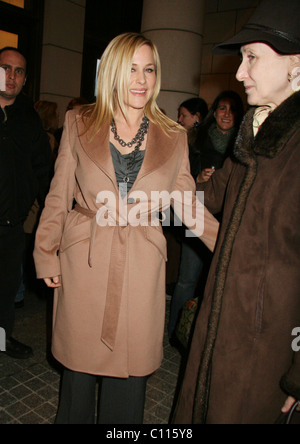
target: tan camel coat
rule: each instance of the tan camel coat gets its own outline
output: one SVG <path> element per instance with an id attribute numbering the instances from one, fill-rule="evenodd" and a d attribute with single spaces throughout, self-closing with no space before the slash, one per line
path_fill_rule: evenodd
<path id="1" fill-rule="evenodd" d="M 144 161 L 125 208 L 120 209 L 121 202 L 109 147 L 109 125 L 105 125 L 90 144 L 88 135 L 82 135 L 83 125 L 80 116 L 71 110 L 67 115 L 54 177 L 37 232 L 34 255 L 38 278 L 62 276 L 62 287 L 55 291 L 52 351 L 57 360 L 72 370 L 93 374 L 117 377 L 144 376 L 152 373 L 160 366 L 163 355 L 163 338 L 165 315 L 165 281 L 166 241 L 160 225 L 155 218 L 155 226 L 150 225 L 149 218 L 160 208 L 153 205 L 153 191 L 178 191 L 180 196 L 185 191 L 193 191 L 193 208 L 197 205 L 204 217 L 205 227 L 202 239 L 213 250 L 218 230 L 218 223 L 195 197 L 195 184 L 189 172 L 188 149 L 186 135 L 178 131 L 168 138 L 156 125 L 150 123 Z M 195 234 L 201 234 L 200 224 L 194 224 Z M 135 223 L 140 209 L 140 224 Z M 190 210 L 192 205 L 184 205 L 185 209 Z M 78 207 L 74 209 L 74 198 Z"/>

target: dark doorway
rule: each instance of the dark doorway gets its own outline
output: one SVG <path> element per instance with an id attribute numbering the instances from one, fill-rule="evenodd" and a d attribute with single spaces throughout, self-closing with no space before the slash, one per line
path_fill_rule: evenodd
<path id="1" fill-rule="evenodd" d="M 115 0 L 111 2 L 103 0 L 86 0 L 85 34 L 83 55 L 82 78 L 81 95 L 91 102 L 95 100 L 94 91 L 95 93 L 95 84 L 97 61 L 101 56 L 107 45 L 114 37 L 124 32 L 140 32 L 143 4 L 143 0 Z"/>

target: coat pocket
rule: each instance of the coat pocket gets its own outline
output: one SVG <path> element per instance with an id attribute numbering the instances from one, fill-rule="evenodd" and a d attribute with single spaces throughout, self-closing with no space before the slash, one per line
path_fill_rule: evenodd
<path id="1" fill-rule="evenodd" d="M 90 238 L 90 232 L 91 222 L 92 221 L 88 220 L 86 221 L 81 223 L 77 225 L 69 227 L 64 231 L 61 242 L 60 249 L 60 253 L 64 252 L 69 248 L 74 245 Z"/>
<path id="2" fill-rule="evenodd" d="M 166 263 L 167 261 L 167 242 L 165 237 L 163 233 L 156 228 L 150 226 L 146 226 L 148 227 L 145 227 L 145 235 L 147 240 L 156 247 L 163 258 Z"/>

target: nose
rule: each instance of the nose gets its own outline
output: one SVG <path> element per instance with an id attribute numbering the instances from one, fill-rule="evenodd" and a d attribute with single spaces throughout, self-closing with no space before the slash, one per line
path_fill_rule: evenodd
<path id="1" fill-rule="evenodd" d="M 9 75 L 9 79 L 14 80 L 16 77 L 16 73 L 14 69 L 10 69 L 12 70 L 9 70 L 8 77 Z"/>
<path id="2" fill-rule="evenodd" d="M 245 63 L 243 61 L 240 65 L 238 70 L 236 74 L 236 79 L 240 82 L 244 81 L 248 76 L 248 74 Z"/>
<path id="3" fill-rule="evenodd" d="M 229 117 L 231 113 L 231 108 L 227 106 L 225 109 L 224 113 L 225 115 L 225 117 Z"/>
<path id="4" fill-rule="evenodd" d="M 138 83 L 143 84 L 147 81 L 146 80 L 145 74 L 142 70 L 139 74 L 138 72 L 138 77 L 137 79 Z"/>

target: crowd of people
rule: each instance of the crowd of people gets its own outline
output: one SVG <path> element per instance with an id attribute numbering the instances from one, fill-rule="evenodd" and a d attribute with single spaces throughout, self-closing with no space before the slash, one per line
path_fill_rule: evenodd
<path id="1" fill-rule="evenodd" d="M 68 106 L 63 129 L 59 127 L 58 105 L 53 102 L 39 100 L 34 105 L 22 92 L 27 76 L 27 60 L 18 49 L 7 47 L 0 50 L 0 66 L 5 70 L 6 90 L 0 92 L 0 275 L 3 283 L 0 298 L 0 327 L 6 334 L 6 353 L 17 360 L 32 356 L 32 348 L 13 337 L 14 307 L 22 305 L 28 256 L 34 259 L 36 276 L 54 293 L 52 345 L 53 356 L 64 367 L 56 424 L 94 424 L 96 409 L 95 383 L 101 378 L 97 423 L 102 424 L 143 424 L 147 377 L 161 367 L 165 318 L 167 245 L 161 222 L 169 206 L 160 200 L 154 205 L 153 192 L 169 194 L 176 218 L 182 222 L 181 252 L 178 279 L 172 296 L 168 331 L 171 344 L 176 346 L 176 327 L 185 302 L 197 296 L 199 303 L 189 348 L 185 352 L 186 366 L 170 422 L 174 424 L 273 424 L 281 412 L 285 414 L 300 400 L 300 355 L 291 348 L 292 330 L 300 325 L 299 226 L 300 86 L 297 80 L 300 70 L 299 1 L 289 0 L 283 12 L 280 0 L 263 0 L 242 31 L 213 50 L 217 53 L 241 53 L 242 59 L 236 77 L 245 87 L 249 108 L 245 110 L 241 96 L 230 90 L 221 92 L 210 107 L 202 98 L 188 99 L 179 105 L 177 123 L 170 119 L 157 105 L 161 79 L 160 57 L 154 43 L 141 34 L 126 33 L 114 38 L 103 53 L 99 68 L 96 103 L 89 104 L 82 98 L 72 100 Z M 204 191 L 204 203 L 199 200 L 196 191 Z"/>

